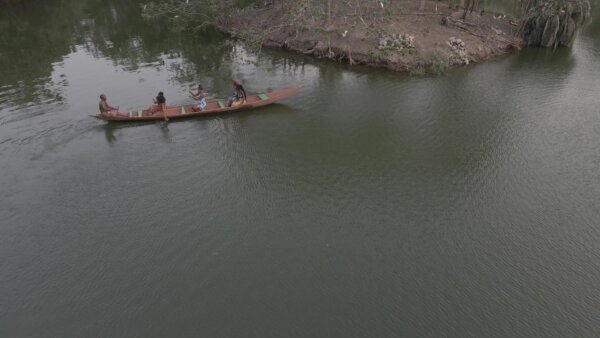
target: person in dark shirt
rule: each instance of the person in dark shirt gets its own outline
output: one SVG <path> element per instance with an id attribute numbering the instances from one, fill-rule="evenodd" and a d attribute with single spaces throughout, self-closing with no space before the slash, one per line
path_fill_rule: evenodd
<path id="1" fill-rule="evenodd" d="M 161 91 L 153 101 L 154 101 L 154 105 L 152 106 L 148 109 L 149 115 L 155 115 L 159 113 L 162 113 L 165 119 L 165 121 L 169 121 L 166 115 L 166 99 L 162 91 Z"/>
<path id="2" fill-rule="evenodd" d="M 159 92 L 157 97 L 154 99 L 154 103 L 157 104 L 162 105 L 166 104 L 166 98 L 164 96 L 163 91 Z"/>

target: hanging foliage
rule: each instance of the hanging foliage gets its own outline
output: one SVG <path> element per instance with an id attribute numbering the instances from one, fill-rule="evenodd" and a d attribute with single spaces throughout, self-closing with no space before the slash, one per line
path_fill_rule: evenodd
<path id="1" fill-rule="evenodd" d="M 526 45 L 553 48 L 560 46 L 571 46 L 578 30 L 590 18 L 591 8 L 589 0 L 550 0 L 539 3 L 528 10 L 527 14 L 522 23 L 522 34 Z"/>

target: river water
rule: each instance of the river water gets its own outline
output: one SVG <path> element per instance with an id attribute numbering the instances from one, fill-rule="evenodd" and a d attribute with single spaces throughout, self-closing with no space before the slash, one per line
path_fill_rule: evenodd
<path id="1" fill-rule="evenodd" d="M 186 36 L 141 19 L 136 1 L 48 0 L 0 9 L 0 337 L 351 337 L 448 336 L 459 337 L 520 336 L 591 337 L 600 335 L 600 82 L 600 25 L 593 23 L 580 36 L 572 50 L 562 49 L 554 53 L 532 49 L 499 61 L 457 69 L 442 77 L 417 77 L 311 59 L 280 51 L 264 51 L 258 56 L 214 32 Z M 103 93 L 124 111 L 146 106 L 160 89 L 171 103 L 187 102 L 187 89 L 201 82 L 213 97 L 228 94 L 233 77 L 242 81 L 250 93 L 303 84 L 303 91 L 282 103 L 254 111 L 168 123 L 110 125 L 87 117 L 97 110 L 98 94 Z"/>

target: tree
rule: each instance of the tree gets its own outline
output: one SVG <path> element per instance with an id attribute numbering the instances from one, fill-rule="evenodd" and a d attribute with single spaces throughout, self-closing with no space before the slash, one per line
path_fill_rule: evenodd
<path id="1" fill-rule="evenodd" d="M 475 10 L 477 10 L 479 4 L 479 0 L 468 0 L 468 2 L 465 8 L 464 7 L 463 20 L 466 19 L 467 15 L 468 14 L 472 13 Z"/>

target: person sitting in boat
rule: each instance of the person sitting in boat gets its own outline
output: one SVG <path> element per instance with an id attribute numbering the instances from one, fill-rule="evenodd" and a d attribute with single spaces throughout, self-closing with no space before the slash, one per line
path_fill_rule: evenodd
<path id="1" fill-rule="evenodd" d="M 205 96 L 206 96 L 204 92 L 203 87 L 201 84 L 199 84 L 196 93 L 194 93 L 190 90 L 191 97 L 195 100 L 197 100 L 197 106 L 192 108 L 193 111 L 197 111 L 204 110 L 207 104 L 205 100 Z"/>
<path id="2" fill-rule="evenodd" d="M 233 81 L 234 93 L 229 98 L 227 104 L 228 107 L 232 107 L 240 105 L 246 102 L 246 98 L 247 98 L 245 90 L 242 85 L 235 80 Z"/>
<path id="3" fill-rule="evenodd" d="M 116 116 L 118 111 L 118 108 L 113 107 L 108 104 L 106 96 L 103 94 L 100 95 L 99 109 L 101 114 L 104 115 L 111 115 Z"/>

